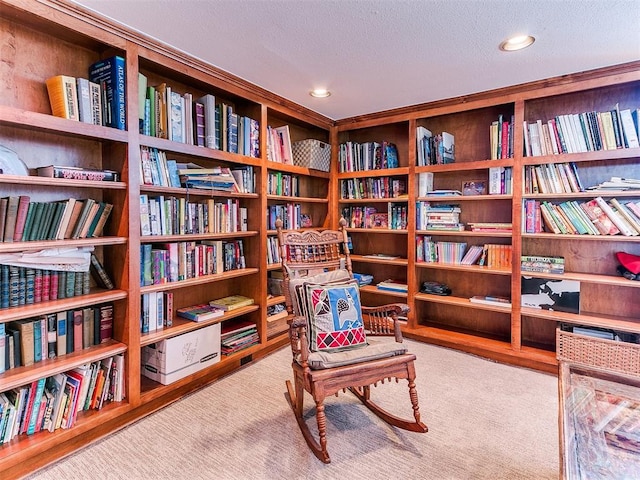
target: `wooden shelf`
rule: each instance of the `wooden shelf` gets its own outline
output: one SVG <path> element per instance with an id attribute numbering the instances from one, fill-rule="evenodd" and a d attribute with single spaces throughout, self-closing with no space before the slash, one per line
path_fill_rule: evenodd
<path id="1" fill-rule="evenodd" d="M 143 346 L 158 342 L 164 339 L 173 337 L 211 325 L 229 320 L 259 310 L 259 305 L 250 305 L 252 306 L 243 307 L 226 312 L 223 316 L 217 317 L 213 319 L 200 322 L 191 321 L 177 316 L 173 318 L 173 325 L 163 329 L 141 334 L 140 342 L 140 346 Z"/>
<path id="2" fill-rule="evenodd" d="M 353 262 L 365 263 L 393 265 L 406 266 L 408 265 L 408 259 L 404 258 L 384 259 L 386 258 L 376 258 L 368 257 L 364 255 L 351 254 L 350 257 Z"/>
<path id="3" fill-rule="evenodd" d="M 602 327 L 629 332 L 639 332 L 640 317 L 632 318 L 619 317 L 612 315 L 584 312 L 577 314 L 563 312 L 543 309 L 536 309 L 528 307 L 521 307 L 521 315 L 557 322 L 559 321 L 579 325 Z"/>
<path id="4" fill-rule="evenodd" d="M 41 378 L 50 376 L 73 369 L 78 366 L 96 361 L 122 353 L 127 350 L 127 346 L 122 343 L 111 340 L 103 344 L 91 346 L 80 351 L 68 354 L 51 359 L 48 358 L 29 366 L 23 366 L 8 370 L 0 375 L 3 392 L 28 384 Z"/>
<path id="5" fill-rule="evenodd" d="M 394 297 L 405 299 L 407 299 L 407 293 L 405 292 L 394 291 L 378 289 L 375 285 L 371 285 L 360 286 L 360 293 L 364 293 Z"/>
<path id="6" fill-rule="evenodd" d="M 416 300 L 421 301 L 437 303 L 457 306 L 481 310 L 485 310 L 504 313 L 511 313 L 511 305 L 507 306 L 497 305 L 491 305 L 471 302 L 468 298 L 464 298 L 452 296 L 438 295 L 422 293 L 418 293 L 414 296 Z"/>
<path id="7" fill-rule="evenodd" d="M 213 233 L 192 234 L 172 235 L 155 235 L 141 236 L 140 239 L 141 243 L 156 243 L 175 242 L 186 241 L 209 240 L 219 240 L 240 238 L 258 236 L 260 232 L 254 231 L 241 231 L 239 232 Z"/>
<path id="8" fill-rule="evenodd" d="M 68 298 L 53 300 L 15 307 L 11 307 L 4 309 L 0 309 L 0 322 L 8 322 L 25 318 L 37 317 L 51 313 L 77 309 L 101 303 L 111 302 L 126 299 L 128 296 L 128 291 L 116 289 L 110 290 L 95 288 L 92 292 L 86 295 L 80 295 Z"/>
<path id="9" fill-rule="evenodd" d="M 192 287 L 200 285 L 205 285 L 209 283 L 218 282 L 228 280 L 233 278 L 242 277 L 259 273 L 258 268 L 245 268 L 228 271 L 218 274 L 206 275 L 178 281 L 144 286 L 140 287 L 140 293 L 142 294 L 161 291 Z"/>
<path id="10" fill-rule="evenodd" d="M 449 264 L 434 262 L 416 262 L 415 264 L 416 268 L 432 269 L 437 270 L 456 271 L 478 273 L 496 275 L 503 275 L 508 276 L 512 273 L 510 269 L 500 268 L 492 268 L 484 266 L 474 265 L 465 265 Z"/>

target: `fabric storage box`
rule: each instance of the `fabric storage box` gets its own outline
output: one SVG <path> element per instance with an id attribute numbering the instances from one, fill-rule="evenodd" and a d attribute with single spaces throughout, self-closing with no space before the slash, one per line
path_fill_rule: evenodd
<path id="1" fill-rule="evenodd" d="M 331 149 L 330 145 L 315 139 L 308 139 L 294 142 L 292 146 L 292 152 L 294 165 L 327 172 L 330 172 Z"/>
<path id="2" fill-rule="evenodd" d="M 173 337 L 142 348 L 142 372 L 146 377 L 166 385 L 174 382 L 182 378 L 219 362 L 221 349 L 221 327 L 219 323 Z"/>

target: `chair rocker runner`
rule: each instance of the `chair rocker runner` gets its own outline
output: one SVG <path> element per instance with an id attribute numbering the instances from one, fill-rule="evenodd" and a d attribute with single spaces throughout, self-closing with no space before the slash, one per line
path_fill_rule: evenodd
<path id="1" fill-rule="evenodd" d="M 289 321 L 289 335 L 293 358 L 292 364 L 294 379 L 286 382 L 287 390 L 286 395 L 305 440 L 317 458 L 326 463 L 330 462 L 327 446 L 324 398 L 348 389 L 371 411 L 391 425 L 414 432 L 427 433 L 428 427 L 421 422 L 415 380 L 414 355 L 409 353 L 403 343 L 398 317 L 408 312 L 408 305 L 392 304 L 375 307 L 363 307 L 360 303 L 358 282 L 353 278 L 344 219 L 340 220 L 340 230 L 325 230 L 283 231 L 282 222 L 279 218 L 276 223 L 283 271 L 283 287 L 288 313 L 293 316 Z M 414 419 L 406 420 L 389 413 L 371 400 L 370 388 L 391 379 L 408 381 L 408 391 Z M 303 405 L 305 391 L 311 395 L 315 403 L 318 434 L 316 438 L 305 421 Z"/>

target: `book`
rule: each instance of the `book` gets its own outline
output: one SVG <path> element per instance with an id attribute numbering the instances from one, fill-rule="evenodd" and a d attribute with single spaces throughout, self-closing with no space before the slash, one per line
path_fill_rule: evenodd
<path id="1" fill-rule="evenodd" d="M 100 84 L 90 81 L 89 84 L 89 89 L 91 102 L 92 116 L 92 124 L 97 125 L 104 125 L 103 121 L 102 90 Z"/>
<path id="2" fill-rule="evenodd" d="M 92 208 L 95 204 L 95 200 L 91 199 L 88 199 L 83 202 L 82 207 L 77 220 L 74 226 L 71 234 L 71 238 L 74 239 L 80 238 L 80 234 L 90 212 Z"/>
<path id="3" fill-rule="evenodd" d="M 75 200 L 73 203 L 71 212 L 68 220 L 67 227 L 63 235 L 63 239 L 67 239 L 71 238 L 74 229 L 77 223 L 85 202 L 87 200 Z"/>
<path id="4" fill-rule="evenodd" d="M 229 311 L 246 306 L 254 304 L 255 302 L 253 298 L 247 297 L 242 295 L 236 294 L 210 301 L 209 304 L 211 306 L 220 309 L 224 311 Z"/>
<path id="5" fill-rule="evenodd" d="M 103 108 L 106 112 L 103 111 L 105 119 L 104 125 L 122 130 L 126 130 L 126 110 L 125 106 L 126 82 L 126 63 L 124 58 L 119 56 L 114 56 L 109 58 L 96 62 L 89 67 L 89 80 L 100 85 L 106 98 L 106 103 L 103 104 Z"/>
<path id="6" fill-rule="evenodd" d="M 4 234 L 6 222 L 7 205 L 8 203 L 9 197 L 0 198 L 0 242 L 4 242 Z"/>
<path id="7" fill-rule="evenodd" d="M 54 116 L 76 121 L 79 120 L 77 91 L 76 78 L 64 75 L 57 75 L 46 80 L 46 86 L 52 111 Z"/>
<path id="8" fill-rule="evenodd" d="M 66 311 L 56 313 L 56 355 L 59 356 L 67 354 L 67 315 Z"/>
<path id="9" fill-rule="evenodd" d="M 27 195 L 21 195 L 19 198 L 15 221 L 13 236 L 13 242 L 17 242 L 22 241 L 23 235 L 24 230 L 27 217 L 27 213 L 30 207 L 30 197 Z"/>
<path id="10" fill-rule="evenodd" d="M 206 94 L 197 100 L 197 103 L 202 104 L 204 108 L 204 147 L 215 149 L 220 149 L 220 147 L 216 133 L 215 127 L 216 109 L 215 100 L 215 96 L 211 94 Z"/>
<path id="11" fill-rule="evenodd" d="M 35 343 L 34 320 L 20 320 L 18 321 L 10 322 L 9 326 L 14 330 L 19 331 L 19 344 L 15 347 L 20 349 L 20 366 L 28 366 L 34 364 L 35 358 Z"/>
<path id="12" fill-rule="evenodd" d="M 100 261 L 92 252 L 90 262 L 90 270 L 97 284 L 103 288 L 108 289 L 113 289 L 114 287 L 113 282 Z"/>
<path id="13" fill-rule="evenodd" d="M 76 79 L 78 110 L 78 118 L 80 122 L 92 124 L 93 122 L 93 114 L 91 100 L 90 83 L 88 79 L 84 78 L 76 78 Z"/>
<path id="14" fill-rule="evenodd" d="M 87 237 L 99 237 L 103 235 L 104 228 L 107 221 L 113 209 L 113 204 L 101 202 L 101 208 L 94 220 L 90 226 L 87 233 Z"/>
<path id="15" fill-rule="evenodd" d="M 224 310 L 207 304 L 201 304 L 197 305 L 179 308 L 176 311 L 177 315 L 192 321 L 199 322 L 210 320 L 224 315 Z"/>
<path id="16" fill-rule="evenodd" d="M 389 279 L 384 281 L 377 284 L 377 289 L 382 290 L 407 293 L 408 287 L 406 283 L 401 282 L 391 279 Z"/>
<path id="17" fill-rule="evenodd" d="M 4 238 L 4 242 L 13 242 L 14 235 L 17 217 L 20 198 L 19 196 L 9 196 L 6 211 L 5 221 Z"/>
<path id="18" fill-rule="evenodd" d="M 120 181 L 120 173 L 116 171 L 107 169 L 97 169 L 78 167 L 68 166 L 48 165 L 50 166 L 39 167 L 36 169 L 38 176 L 44 177 L 69 179 L 78 180 L 107 181 L 111 181 L 115 182 Z"/>
<path id="19" fill-rule="evenodd" d="M 497 296 L 481 295 L 476 295 L 469 298 L 469 301 L 472 303 L 509 307 L 511 306 L 511 301 L 506 297 Z"/>
<path id="20" fill-rule="evenodd" d="M 383 260 L 394 260 L 400 258 L 399 256 L 388 254 L 378 253 L 374 253 L 372 254 L 367 254 L 362 256 L 365 258 L 369 258 Z"/>

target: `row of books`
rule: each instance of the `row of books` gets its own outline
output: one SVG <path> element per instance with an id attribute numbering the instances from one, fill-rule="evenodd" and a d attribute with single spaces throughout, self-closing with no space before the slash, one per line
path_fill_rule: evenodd
<path id="1" fill-rule="evenodd" d="M 407 214 L 408 208 L 406 204 L 395 204 L 389 201 L 386 212 L 379 212 L 377 207 L 367 206 L 350 206 L 342 208 L 342 216 L 346 219 L 348 228 L 380 229 L 399 230 L 403 230 L 407 228 Z"/>
<path id="2" fill-rule="evenodd" d="M 147 333 L 169 327 L 173 324 L 174 304 L 173 292 L 150 292 L 141 295 L 140 333 Z"/>
<path id="3" fill-rule="evenodd" d="M 488 192 L 490 195 L 497 194 L 504 194 L 508 195 L 513 193 L 513 167 L 489 167 L 489 179 Z"/>
<path id="4" fill-rule="evenodd" d="M 241 207 L 239 199 L 227 199 L 223 201 L 217 201 L 211 198 L 198 202 L 189 202 L 185 197 L 164 196 L 150 197 L 146 194 L 140 194 L 140 227 L 142 236 L 173 235 L 212 233 L 229 233 L 247 230 L 248 212 L 247 207 Z"/>
<path id="5" fill-rule="evenodd" d="M 294 165 L 292 149 L 292 143 L 290 133 L 289 126 L 285 125 L 277 127 L 273 127 L 269 125 L 267 127 L 267 157 L 268 161 L 285 164 L 286 165 Z"/>
<path id="6" fill-rule="evenodd" d="M 0 444 L 8 443 L 18 435 L 24 434 L 29 435 L 42 431 L 53 432 L 58 429 L 67 429 L 74 426 L 79 412 L 95 409 L 99 410 L 108 402 L 121 402 L 125 397 L 125 389 L 124 354 L 119 354 L 107 358 L 77 367 L 71 370 L 48 377 L 39 379 L 27 385 L 0 393 Z"/>
<path id="7" fill-rule="evenodd" d="M 498 159 L 513 158 L 514 117 L 512 114 L 507 121 L 501 113 L 496 121 L 493 121 L 490 126 L 490 159 L 494 160 Z"/>
<path id="8" fill-rule="evenodd" d="M 459 220 L 461 209 L 459 204 L 452 204 L 434 203 L 427 201 L 418 201 L 416 204 L 416 230 L 464 230 L 464 225 Z"/>
<path id="9" fill-rule="evenodd" d="M 377 142 L 368 142 L 360 143 L 350 141 L 339 145 L 339 164 L 340 172 L 348 172 L 374 170 L 393 168 L 399 167 L 398 151 L 395 144 L 387 141 Z"/>
<path id="10" fill-rule="evenodd" d="M 567 201 L 556 204 L 546 201 L 540 201 L 529 199 L 525 201 L 523 211 L 523 232 L 528 233 L 537 233 L 545 231 L 561 234 L 611 235 L 621 234 L 625 236 L 640 236 L 640 201 L 630 200 L 626 202 L 618 201 L 615 197 L 605 201 L 601 196 L 594 199 L 582 202 L 578 201 Z"/>
<path id="11" fill-rule="evenodd" d="M 417 262 L 468 265 L 475 265 L 486 266 L 492 268 L 511 268 L 512 262 L 511 258 L 512 252 L 512 245 L 496 244 L 472 245 L 468 246 L 466 242 L 456 242 L 442 241 L 436 242 L 429 236 L 416 236 L 416 258 Z"/>
<path id="12" fill-rule="evenodd" d="M 221 273 L 246 267 L 243 242 L 241 239 L 227 241 L 219 240 L 205 240 L 198 242 L 171 242 L 153 245 L 149 244 L 141 244 L 141 275 L 140 282 L 141 286 L 162 284 Z"/>
<path id="13" fill-rule="evenodd" d="M 98 271 L 93 265 L 90 272 L 59 271 L 2 264 L 0 268 L 0 309 L 36 304 L 53 300 L 68 298 L 89 294 L 90 290 L 90 277 L 92 273 L 99 286 L 104 286 L 103 278 L 98 278 Z M 113 283 L 107 288 L 113 288 Z M 99 262 L 96 257 L 95 262 Z"/>
<path id="14" fill-rule="evenodd" d="M 574 193 L 585 191 L 585 188 L 580 179 L 575 162 L 565 162 L 567 163 L 536 165 L 529 165 L 525 166 L 524 176 L 524 194 Z"/>
<path id="15" fill-rule="evenodd" d="M 455 162 L 455 138 L 453 134 L 444 131 L 439 134 L 434 135 L 430 130 L 422 126 L 418 126 L 416 131 L 417 149 L 417 166 L 421 166 L 441 164 L 449 164 Z"/>
<path id="16" fill-rule="evenodd" d="M 275 236 L 268 236 L 267 239 L 267 264 L 269 265 L 276 264 L 281 262 L 280 256 L 280 252 L 278 238 Z"/>
<path id="17" fill-rule="evenodd" d="M 112 204 L 91 199 L 79 200 L 72 198 L 64 201 L 48 202 L 32 202 L 29 195 L 4 197 L 0 199 L 0 242 L 16 242 L 50 240 L 75 239 L 101 236 L 113 208 Z"/>
<path id="18" fill-rule="evenodd" d="M 274 171 L 269 171 L 267 175 L 267 195 L 289 196 L 296 197 L 300 196 L 299 179 L 298 175 L 292 175 Z"/>
<path id="19" fill-rule="evenodd" d="M 523 123 L 526 156 L 537 156 L 605 150 L 612 150 L 624 148 L 636 148 L 640 146 L 638 139 L 639 135 L 638 130 L 638 109 L 620 109 L 616 104 L 616 108 L 609 111 L 597 112 L 593 111 L 573 114 L 558 115 L 546 121 L 539 120 Z"/>
<path id="20" fill-rule="evenodd" d="M 106 126 L 122 130 L 126 129 L 125 89 L 126 81 L 126 67 L 124 57 L 115 56 L 93 63 L 88 70 L 88 78 L 80 78 L 64 75 L 58 75 L 45 80 L 53 115 L 59 117 L 90 124 Z"/>
<path id="21" fill-rule="evenodd" d="M 563 274 L 565 270 L 565 261 L 564 257 L 554 256 L 526 255 L 521 255 L 521 272 L 529 272 L 550 273 Z"/>
<path id="22" fill-rule="evenodd" d="M 288 230 L 293 230 L 303 228 L 308 228 L 312 226 L 312 219 L 309 213 L 302 213 L 302 205 L 299 203 L 287 203 L 285 204 L 281 204 L 269 205 L 266 210 L 267 222 L 267 228 L 271 230 L 276 229 L 276 223 L 277 219 L 281 219 L 283 223 L 283 229 Z"/>
<path id="23" fill-rule="evenodd" d="M 233 105 L 223 102 L 217 102 L 214 94 L 206 94 L 196 99 L 188 92 L 181 94 L 165 82 L 153 86 L 149 85 L 147 77 L 139 72 L 139 130 L 141 134 L 170 140 L 176 142 L 210 148 L 257 158 L 260 156 L 259 121 L 236 113 Z"/>
<path id="24" fill-rule="evenodd" d="M 32 365 L 48 358 L 52 358 L 79 351 L 94 345 L 98 345 L 112 338 L 113 328 L 113 305 L 108 303 L 103 305 L 70 310 L 47 314 L 42 316 L 4 323 L 0 324 L 0 372 L 19 367 Z"/>
<path id="25" fill-rule="evenodd" d="M 400 178 L 386 177 L 370 177 L 366 178 L 358 178 L 341 180 L 341 199 L 361 199 L 398 198 L 407 195 L 406 185 L 406 181 Z"/>
<path id="26" fill-rule="evenodd" d="M 461 242 L 450 242 L 448 241 L 434 242 L 430 236 L 419 236 L 416 236 L 416 259 L 418 262 L 455 264 L 460 264 L 466 250 L 467 243 Z"/>

